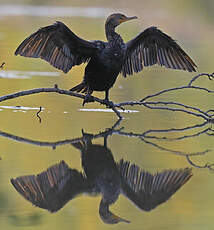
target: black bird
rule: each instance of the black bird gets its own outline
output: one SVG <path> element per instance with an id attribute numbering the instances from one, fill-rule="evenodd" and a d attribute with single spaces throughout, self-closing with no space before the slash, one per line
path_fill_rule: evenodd
<path id="1" fill-rule="evenodd" d="M 139 208 L 145 211 L 150 211 L 166 201 L 181 187 L 191 178 L 192 174 L 190 168 L 174 170 L 166 170 L 152 174 L 142 170 L 136 165 L 122 159 L 118 163 L 115 162 L 111 151 L 107 146 L 107 141 L 105 140 L 104 145 L 92 144 L 91 139 L 87 134 L 82 140 L 72 145 L 81 151 L 82 166 L 85 172 L 81 172 L 71 168 L 63 161 L 49 168 L 45 171 L 37 175 L 21 176 L 10 180 L 15 188 L 22 196 L 33 204 L 41 208 L 49 210 L 51 212 L 55 212 L 62 208 L 66 203 L 81 194 L 96 195 L 101 194 L 102 197 L 99 208 L 99 213 L 101 218 L 105 223 L 114 224 L 121 222 L 129 223 L 129 221 L 113 214 L 108 207 L 115 202 L 119 198 L 120 193 L 126 196 L 130 200 Z"/>
<path id="2" fill-rule="evenodd" d="M 132 17 L 128 17 L 119 13 L 115 13 L 108 17 L 105 24 L 105 30 L 107 42 L 97 40 L 93 41 L 88 41 L 79 37 L 70 30 L 66 25 L 59 21 L 52 25 L 40 29 L 24 40 L 15 51 L 15 55 L 19 55 L 27 57 L 38 58 L 42 58 L 58 69 L 66 73 L 74 66 L 88 61 L 84 75 L 83 80 L 80 84 L 72 88 L 71 91 L 83 92 L 86 93 L 85 102 L 90 101 L 93 91 L 105 91 L 105 100 L 109 103 L 109 90 L 114 84 L 120 72 L 125 77 L 141 71 L 144 67 L 156 64 L 169 68 L 185 70 L 190 72 L 195 71 L 196 65 L 192 60 L 172 38 L 155 27 L 149 27 L 131 40 L 125 43 L 120 35 L 115 32 L 115 28 L 122 23 L 137 18 L 136 16 Z"/>

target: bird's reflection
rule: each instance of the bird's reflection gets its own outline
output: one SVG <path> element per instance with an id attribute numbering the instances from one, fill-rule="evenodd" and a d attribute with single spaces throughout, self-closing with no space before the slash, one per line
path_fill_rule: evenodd
<path id="1" fill-rule="evenodd" d="M 150 211 L 166 201 L 183 185 L 191 178 L 192 174 L 190 168 L 174 170 L 166 170 L 152 174 L 141 169 L 136 165 L 122 159 L 118 162 L 115 162 L 111 151 L 107 146 L 107 135 L 104 139 L 104 145 L 92 144 L 93 135 L 83 134 L 82 138 L 72 145 L 81 152 L 82 165 L 84 172 L 80 172 L 75 169 L 71 168 L 63 161 L 49 168 L 45 171 L 37 175 L 21 176 L 15 179 L 11 179 L 11 182 L 17 191 L 26 199 L 36 206 L 50 211 L 55 212 L 62 208 L 67 202 L 82 194 L 95 195 L 101 194 L 102 197 L 99 208 L 99 213 L 101 218 L 105 223 L 112 224 L 123 222 L 129 223 L 129 221 L 113 214 L 108 207 L 117 200 L 120 194 L 124 195 L 140 209 L 146 211 Z"/>

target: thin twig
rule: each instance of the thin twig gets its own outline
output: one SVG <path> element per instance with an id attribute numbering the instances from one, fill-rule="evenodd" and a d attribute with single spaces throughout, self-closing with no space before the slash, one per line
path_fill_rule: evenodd
<path id="1" fill-rule="evenodd" d="M 5 62 L 3 62 L 0 67 L 0 69 L 4 69 L 3 68 L 5 64 Z"/>
<path id="2" fill-rule="evenodd" d="M 156 107 L 152 106 L 149 105 L 154 105 L 158 103 L 156 102 L 147 102 L 143 104 L 145 105 L 144 106 L 150 109 L 166 110 L 176 112 L 181 112 L 185 113 L 198 117 L 200 117 L 208 121 L 208 120 L 212 119 L 207 115 L 208 116 L 198 113 L 197 113 L 187 110 L 179 108 L 175 108 L 165 107 L 161 106 L 163 107 L 154 106 Z M 165 102 L 160 103 L 162 104 Z M 184 106 L 185 108 L 185 105 Z"/>
<path id="3" fill-rule="evenodd" d="M 167 105 L 174 105 L 179 106 L 184 108 L 193 110 L 198 112 L 204 115 L 204 116 L 208 116 L 207 112 L 205 112 L 201 110 L 198 108 L 191 106 L 176 102 L 167 102 L 161 101 L 157 101 L 155 102 L 146 102 L 146 104 L 151 104 L 156 105 L 160 104 Z"/>
<path id="4" fill-rule="evenodd" d="M 38 112 L 36 114 L 37 118 L 38 116 L 39 122 L 40 124 L 41 122 L 41 116 L 40 118 L 39 114 L 42 110 L 42 109 L 41 105 L 40 108 Z"/>
<path id="5" fill-rule="evenodd" d="M 195 89 L 205 91 L 209 93 L 214 93 L 214 91 L 208 89 L 203 87 L 200 87 L 189 85 L 185 86 L 177 87 L 166 89 L 165 89 L 154 94 L 150 95 L 147 96 L 140 100 L 140 102 L 143 102 L 151 98 L 153 98 L 161 95 L 172 91 L 176 91 L 186 89 Z"/>

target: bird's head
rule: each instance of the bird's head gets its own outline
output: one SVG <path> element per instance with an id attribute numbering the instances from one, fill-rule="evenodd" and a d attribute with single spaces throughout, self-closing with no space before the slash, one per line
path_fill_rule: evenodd
<path id="1" fill-rule="evenodd" d="M 137 17 L 136 16 L 130 17 L 128 17 L 123 14 L 119 13 L 114 13 L 116 14 L 112 14 L 109 16 L 108 17 L 106 21 L 106 25 L 109 25 L 113 27 L 114 28 L 121 24 L 121 23 L 132 20 L 133 19 L 137 19 Z"/>

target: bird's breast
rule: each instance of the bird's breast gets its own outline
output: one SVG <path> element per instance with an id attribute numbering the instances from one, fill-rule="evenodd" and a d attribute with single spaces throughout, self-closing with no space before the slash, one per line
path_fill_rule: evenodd
<path id="1" fill-rule="evenodd" d="M 125 57 L 125 51 L 119 46 L 120 47 L 117 46 L 113 47 L 106 47 L 106 49 L 104 49 L 102 54 L 101 57 L 101 61 L 105 66 L 113 68 L 121 68 L 122 65 L 124 61 Z"/>

